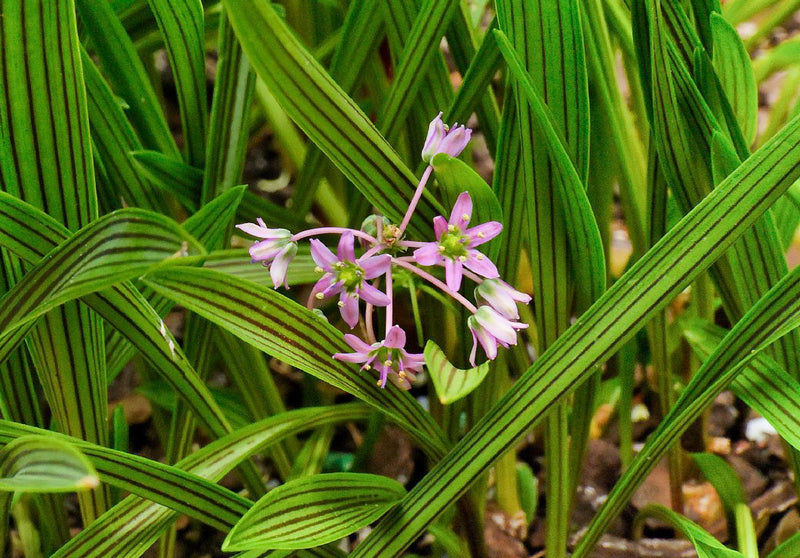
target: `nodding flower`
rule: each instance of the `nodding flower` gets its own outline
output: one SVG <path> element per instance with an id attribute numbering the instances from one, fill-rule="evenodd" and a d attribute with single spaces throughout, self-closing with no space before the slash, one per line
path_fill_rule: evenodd
<path id="1" fill-rule="evenodd" d="M 269 269 L 274 288 L 276 288 L 281 284 L 288 288 L 288 283 L 286 278 L 288 267 L 297 252 L 297 244 L 291 240 L 292 234 L 287 229 L 271 229 L 267 227 L 262 219 L 258 218 L 257 223 L 246 223 L 235 225 L 242 231 L 252 236 L 263 239 L 254 243 L 248 250 L 253 262 L 262 262 Z"/>
<path id="2" fill-rule="evenodd" d="M 311 239 L 311 256 L 324 274 L 313 287 L 311 295 L 319 299 L 339 294 L 339 306 L 342 317 L 351 329 L 358 323 L 359 315 L 358 301 L 360 297 L 374 306 L 387 306 L 390 302 L 390 298 L 372 285 L 368 281 L 386 273 L 391 265 L 391 256 L 386 254 L 356 258 L 354 250 L 354 234 L 347 232 L 340 237 L 336 256 L 323 243 L 316 239 Z"/>
<path id="3" fill-rule="evenodd" d="M 512 321 L 502 316 L 495 310 L 488 306 L 480 306 L 473 315 L 468 318 L 467 322 L 473 338 L 473 344 L 470 356 L 470 362 L 474 367 L 477 346 L 479 342 L 490 360 L 494 360 L 497 355 L 497 345 L 499 344 L 506 348 L 517 343 L 517 330 L 527 328 L 528 324 Z"/>
<path id="4" fill-rule="evenodd" d="M 501 315 L 508 319 L 519 319 L 519 312 L 517 307 L 517 303 L 528 304 L 531 300 L 531 296 L 516 290 L 510 285 L 501 279 L 486 279 L 476 288 L 475 293 L 476 299 L 480 302 L 484 302 L 490 306 Z"/>

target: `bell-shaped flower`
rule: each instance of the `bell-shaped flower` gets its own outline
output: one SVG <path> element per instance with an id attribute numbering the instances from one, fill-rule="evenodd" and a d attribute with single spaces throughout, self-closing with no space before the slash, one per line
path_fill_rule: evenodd
<path id="1" fill-rule="evenodd" d="M 424 354 L 405 352 L 406 333 L 400 326 L 394 325 L 389 330 L 384 341 L 372 344 L 368 344 L 353 334 L 345 334 L 344 339 L 355 352 L 351 353 L 336 353 L 333 358 L 346 362 L 362 364 L 361 370 L 375 369 L 379 372 L 378 386 L 384 387 L 389 376 L 396 384 L 405 389 L 410 388 L 410 381 L 414 380 L 417 373 L 421 372 L 424 365 Z"/>
<path id="2" fill-rule="evenodd" d="M 256 242 L 250 247 L 249 252 L 253 262 L 261 262 L 269 268 L 271 279 L 275 288 L 282 284 L 288 288 L 288 284 L 286 278 L 288 267 L 297 252 L 297 244 L 291 240 L 292 234 L 287 229 L 273 229 L 267 228 L 263 220 L 258 218 L 257 223 L 242 223 L 235 226 L 247 234 L 263 239 Z"/>
<path id="3" fill-rule="evenodd" d="M 428 266 L 444 264 L 447 287 L 456 292 L 460 288 L 464 267 L 483 277 L 490 278 L 500 277 L 497 268 L 485 255 L 474 248 L 496 237 L 502 230 L 502 225 L 494 220 L 467 229 L 471 218 L 473 206 L 471 198 L 466 191 L 459 195 L 447 222 L 442 216 L 436 216 L 433 221 L 436 241 L 427 243 L 415 250 L 414 259 L 418 264 Z"/>
<path id="4" fill-rule="evenodd" d="M 528 304 L 531 300 L 531 296 L 516 290 L 507 283 L 501 279 L 486 279 L 475 290 L 476 299 L 480 302 L 484 302 L 490 306 L 501 315 L 508 319 L 519 319 L 519 312 L 517 307 L 517 303 Z"/>
<path id="5" fill-rule="evenodd" d="M 430 124 L 427 137 L 421 154 L 423 162 L 430 163 L 435 154 L 444 153 L 456 158 L 463 150 L 469 142 L 471 137 L 471 130 L 463 126 L 458 126 L 456 122 L 452 128 L 448 128 L 441 119 L 442 114 L 441 111 Z"/>
<path id="6" fill-rule="evenodd" d="M 475 366 L 475 360 L 477 344 L 480 343 L 489 359 L 494 360 L 497 355 L 497 349 L 498 343 L 506 348 L 517 343 L 517 330 L 527 328 L 528 324 L 507 319 L 489 306 L 480 306 L 474 314 L 468 318 L 467 322 L 473 338 L 473 344 L 469 358 L 472 366 Z"/>
<path id="7" fill-rule="evenodd" d="M 369 283 L 370 280 L 386 273 L 391 265 L 391 258 L 388 254 L 356 258 L 354 250 L 354 234 L 347 232 L 340 237 L 336 256 L 323 243 L 316 239 L 310 239 L 312 257 L 324 274 L 313 287 L 312 295 L 319 299 L 339 294 L 339 305 L 342 318 L 352 329 L 358 322 L 359 314 L 358 301 L 360 297 L 375 306 L 387 306 L 390 302 L 389 297 Z"/>

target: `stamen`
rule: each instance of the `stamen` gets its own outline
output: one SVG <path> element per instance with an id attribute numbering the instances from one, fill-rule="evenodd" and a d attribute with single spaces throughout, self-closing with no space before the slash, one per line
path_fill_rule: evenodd
<path id="1" fill-rule="evenodd" d="M 342 308 L 344 306 L 344 302 L 339 300 L 337 304 L 339 308 Z"/>
<path id="2" fill-rule="evenodd" d="M 316 266 L 314 269 L 315 273 L 323 273 L 324 271 L 320 266 Z"/>
<path id="3" fill-rule="evenodd" d="M 392 365 L 392 361 L 388 359 L 384 362 L 384 366 L 389 367 L 393 366 Z"/>
<path id="4" fill-rule="evenodd" d="M 366 363 L 363 367 L 364 370 L 367 371 L 371 370 L 372 369 L 371 365 L 367 364 Z"/>
<path id="5" fill-rule="evenodd" d="M 443 245 L 439 245 L 438 247 L 438 251 L 441 253 L 444 253 L 446 249 L 445 248 Z"/>
<path id="6" fill-rule="evenodd" d="M 458 260 L 462 262 L 462 263 L 467 261 L 468 258 L 467 257 L 462 255 L 463 256 L 459 256 Z"/>
<path id="7" fill-rule="evenodd" d="M 324 296 L 322 292 L 318 292 L 315 294 L 315 298 L 319 300 L 325 299 L 324 298 Z"/>
<path id="8" fill-rule="evenodd" d="M 455 225 L 449 225 L 448 228 L 449 231 L 452 232 L 456 232 L 458 229 L 459 228 Z"/>
<path id="9" fill-rule="evenodd" d="M 468 222 L 469 222 L 470 218 L 470 217 L 468 214 L 464 213 L 461 217 L 463 221 Z"/>
<path id="10" fill-rule="evenodd" d="M 477 260 L 482 260 L 486 257 L 482 254 L 478 254 L 476 257 Z"/>
<path id="11" fill-rule="evenodd" d="M 476 236 L 479 238 L 485 238 L 485 233 L 483 232 L 478 232 Z"/>

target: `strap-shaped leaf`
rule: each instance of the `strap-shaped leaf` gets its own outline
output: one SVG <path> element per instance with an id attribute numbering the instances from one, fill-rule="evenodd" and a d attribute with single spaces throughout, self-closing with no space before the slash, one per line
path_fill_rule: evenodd
<path id="1" fill-rule="evenodd" d="M 694 546 L 699 558 L 744 558 L 742 554 L 726 547 L 701 527 L 685 517 L 659 504 L 644 506 L 636 520 L 641 522 L 647 517 L 654 517 L 666 522 L 682 533 Z"/>
<path id="2" fill-rule="evenodd" d="M 420 482 L 398 506 L 387 514 L 369 536 L 355 549 L 354 556 L 395 556 L 407 547 L 446 506 L 452 503 L 500 456 L 526 433 L 560 397 L 569 392 L 595 370 L 596 365 L 612 354 L 675 295 L 725 251 L 800 175 L 800 120 L 795 119 L 775 137 L 746 161 L 691 212 L 678 223 L 555 342 L 516 383 L 507 394 Z"/>
<path id="3" fill-rule="evenodd" d="M 67 447 L 80 457 L 80 463 L 72 465 L 66 472 L 74 474 L 73 482 L 96 483 L 99 480 L 184 513 L 216 528 L 224 530 L 230 529 L 251 506 L 252 502 L 220 486 L 178 468 L 138 456 L 107 448 L 60 434 L 8 421 L 0 421 L 0 445 L 7 444 L 2 451 L 7 452 L 21 441 L 31 439 L 38 440 L 42 465 L 39 469 L 43 475 L 57 477 L 62 469 L 55 466 L 58 462 L 52 459 L 52 469 L 47 465 L 46 452 L 51 448 Z M 83 477 L 78 477 L 78 470 L 86 471 Z M 69 491 L 77 489 L 67 487 L 62 491 Z M 0 480 L 0 489 L 6 485 Z M 58 477 L 53 482 L 59 482 Z"/>
<path id="4" fill-rule="evenodd" d="M 290 436 L 325 425 L 355 420 L 365 420 L 371 412 L 368 407 L 358 404 L 348 404 L 329 407 L 311 408 L 288 412 L 253 424 L 206 446 L 177 463 L 177 467 L 212 481 L 217 481 L 238 464 L 249 457 Z M 137 558 L 157 539 L 159 535 L 178 515 L 173 511 L 131 495 L 90 525 L 54 554 L 52 558 L 93 558 L 100 555 L 111 554 L 118 558 Z"/>
<path id="5" fill-rule="evenodd" d="M 144 151 L 135 151 L 130 154 L 141 172 L 157 187 L 163 191 L 176 197 L 188 209 L 193 212 L 197 210 L 200 186 L 203 181 L 203 171 L 155 151 L 142 150 Z"/>
<path id="6" fill-rule="evenodd" d="M 612 519 L 619 513 L 635 489 L 669 447 L 731 381 L 753 357 L 766 358 L 757 353 L 770 345 L 781 335 L 800 324 L 800 298 L 800 268 L 796 268 L 760 299 L 734 327 L 699 369 L 623 475 L 594 519 L 575 553 L 576 557 L 584 556 L 596 541 Z M 781 404 L 778 423 L 788 423 L 785 433 L 787 441 L 792 444 L 800 443 L 796 413 L 796 402 L 785 407 Z M 754 384 L 781 384 L 781 374 L 755 374 L 760 377 Z M 769 393 L 770 389 L 760 388 L 742 392 Z M 776 386 L 774 400 L 780 398 L 781 388 Z M 749 397 L 750 402 L 764 401 L 763 397 Z M 696 346 L 695 335 L 688 334 L 687 338 Z M 751 373 L 746 371 L 739 375 L 739 381 Z M 767 413 L 772 405 L 768 403 L 763 408 Z M 761 410 L 763 405 L 755 404 L 755 408 Z M 791 388 L 782 391 L 791 394 Z"/>
<path id="7" fill-rule="evenodd" d="M 205 167 L 201 197 L 201 203 L 205 203 L 227 189 L 241 183 L 247 143 L 250 107 L 255 81 L 255 75 L 223 12 L 220 17 L 218 36 L 218 48 L 219 54 L 211 110 Z"/>
<path id="8" fill-rule="evenodd" d="M 82 492 L 96 487 L 100 483 L 90 462 L 71 444 L 45 436 L 26 436 L 13 442 L 0 450 L 0 540 L 5 547 L 9 522 L 8 516 L 14 493 L 41 493 Z"/>
<path id="9" fill-rule="evenodd" d="M 400 222 L 416 187 L 416 179 L 368 118 L 355 103 L 331 78 L 294 35 L 269 4 L 252 0 L 237 0 L 224 3 L 231 23 L 244 49 L 254 68 L 289 115 L 308 136 L 356 186 L 368 200 L 393 221 Z M 438 212 L 438 205 L 428 198 L 424 198 L 417 209 L 419 218 L 412 221 L 410 231 L 419 236 L 430 235 L 430 230 L 421 223 L 429 223 Z"/>
<path id="10" fill-rule="evenodd" d="M 148 181 L 145 173 L 140 172 L 132 153 L 143 149 L 141 143 L 117 98 L 89 55 L 82 49 L 82 57 L 84 69 L 92 137 L 95 157 L 101 163 L 98 168 L 103 168 L 105 179 L 99 182 L 105 188 L 108 207 L 133 206 L 156 210 L 166 209 L 163 196 L 159 196 L 157 191 Z M 178 155 L 174 154 L 169 157 L 174 160 Z"/>
<path id="11" fill-rule="evenodd" d="M 205 156 L 205 136 L 207 119 L 206 106 L 205 55 L 204 49 L 205 39 L 203 12 L 203 6 L 200 0 L 149 0 L 149 4 L 163 36 L 176 86 L 188 164 L 197 167 L 203 167 Z"/>
<path id="12" fill-rule="evenodd" d="M 438 397 L 442 404 L 447 404 L 462 398 L 469 394 L 482 382 L 489 370 L 489 362 L 485 362 L 474 368 L 463 370 L 457 368 L 450 363 L 444 353 L 433 341 L 429 340 L 424 348 L 425 363 Z"/>
<path id="13" fill-rule="evenodd" d="M 530 75 L 522 66 L 520 58 L 502 31 L 496 29 L 494 33 L 501 51 L 506 60 L 524 98 L 530 105 L 530 115 L 540 132 L 552 161 L 560 176 L 560 180 L 554 180 L 555 193 L 562 208 L 569 232 L 567 236 L 572 254 L 581 254 L 580 258 L 572 258 L 576 285 L 583 293 L 582 300 L 583 304 L 587 304 L 599 297 L 605 289 L 605 261 L 600 233 L 578 172 L 568 155 L 566 142 L 555 126 L 552 114 L 539 95 Z"/>
<path id="14" fill-rule="evenodd" d="M 51 492 L 71 492 L 95 488 L 99 482 L 97 473 L 89 460 L 74 445 L 54 436 L 30 434 L 19 438 L 8 444 L 0 450 L 0 492 L 46 493 Z"/>
<path id="15" fill-rule="evenodd" d="M 202 252 L 202 248 L 173 221 L 163 216 L 139 209 L 123 209 L 90 223 L 52 251 L 0 300 L 0 331 L 6 332 L 32 321 L 46 312 L 64 303 L 142 274 L 147 268 L 168 258 L 179 256 L 191 246 L 192 253 Z M 5 229 L 0 236 L 7 236 Z"/>
<path id="16" fill-rule="evenodd" d="M 122 97 L 130 108 L 129 115 L 146 148 L 157 150 L 174 157 L 180 156 L 160 104 L 150 81 L 146 70 L 134 46 L 110 4 L 105 0 L 77 0 L 77 5 L 81 19 L 90 35 L 94 49 L 106 71 L 106 75 L 114 87 L 117 94 Z"/>
<path id="17" fill-rule="evenodd" d="M 381 516 L 405 495 L 405 490 L 400 483 L 387 477 L 360 473 L 330 473 L 310 476 L 291 481 L 272 490 L 255 504 L 230 531 L 222 546 L 223 550 L 301 549 L 318 546 L 337 540 L 367 525 Z"/>
<path id="18" fill-rule="evenodd" d="M 722 16 L 713 12 L 710 17 L 710 27 L 714 44 L 713 65 L 739 124 L 743 136 L 748 144 L 752 144 L 755 138 L 757 130 L 758 108 L 758 89 L 749 56 L 735 28 L 728 23 Z"/>
<path id="19" fill-rule="evenodd" d="M 323 318 L 316 315 L 272 289 L 266 289 L 254 283 L 208 269 L 182 268 L 157 270 L 142 280 L 153 289 L 234 334 L 257 348 L 358 397 L 384 413 L 406 429 L 424 450 L 434 456 L 442 455 L 447 445 L 440 431 L 430 417 L 407 392 L 391 389 L 382 389 L 375 384 L 374 378 L 332 357 L 335 353 L 349 351 L 340 333 Z"/>

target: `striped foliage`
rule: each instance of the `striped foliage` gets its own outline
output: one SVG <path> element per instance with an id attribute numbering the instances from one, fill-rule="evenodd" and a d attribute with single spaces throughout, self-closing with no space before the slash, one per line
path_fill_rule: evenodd
<path id="1" fill-rule="evenodd" d="M 396 481 L 383 476 L 352 473 L 332 473 L 299 478 L 274 489 L 256 503 L 230 531 L 223 545 L 224 550 L 296 549 L 319 546 L 339 539 L 357 530 L 378 518 L 404 496 L 406 490 Z"/>

